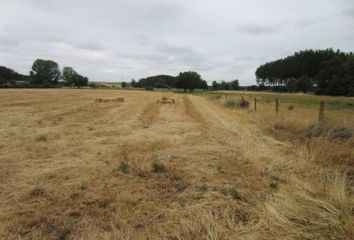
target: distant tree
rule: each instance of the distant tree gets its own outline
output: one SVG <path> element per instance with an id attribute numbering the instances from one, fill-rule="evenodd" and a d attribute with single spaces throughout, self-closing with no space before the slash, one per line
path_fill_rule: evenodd
<path id="1" fill-rule="evenodd" d="M 213 81 L 212 84 L 212 89 L 214 90 L 218 90 L 219 89 L 219 85 L 217 81 Z"/>
<path id="2" fill-rule="evenodd" d="M 65 80 L 65 85 L 70 86 L 74 85 L 74 83 L 75 79 L 78 74 L 72 67 L 64 67 L 62 71 L 62 75 L 64 82 Z"/>
<path id="3" fill-rule="evenodd" d="M 61 71 L 60 73 L 59 65 L 55 62 L 50 60 L 46 60 L 39 59 L 35 60 L 32 66 L 32 70 L 30 72 L 30 76 L 33 84 L 48 84 L 53 85 L 57 84 L 61 76 Z"/>
<path id="4" fill-rule="evenodd" d="M 73 85 L 77 87 L 78 88 L 82 87 L 83 86 L 87 86 L 88 84 L 88 80 L 89 82 L 88 78 L 79 74 L 75 75 L 73 82 Z"/>
<path id="5" fill-rule="evenodd" d="M 156 88 L 168 88 L 169 87 L 168 84 L 163 80 L 165 79 L 159 79 L 154 83 L 156 84 L 154 84 Z"/>
<path id="6" fill-rule="evenodd" d="M 292 78 L 288 79 L 288 80 L 286 84 L 286 87 L 289 92 L 296 92 L 297 90 L 297 80 L 295 78 Z"/>
<path id="7" fill-rule="evenodd" d="M 130 83 L 131 87 L 136 88 L 137 86 L 137 84 L 135 80 L 133 78 L 131 81 L 131 85 Z"/>
<path id="8" fill-rule="evenodd" d="M 354 62 L 354 53 L 344 53 L 338 50 L 327 49 L 325 50 L 308 50 L 297 52 L 291 56 L 266 63 L 257 68 L 256 72 L 257 82 L 259 84 L 267 85 L 273 89 L 282 89 L 285 84 L 287 87 L 288 91 L 301 91 L 305 92 L 315 90 L 316 93 L 321 94 L 354 96 L 353 90 L 354 86 L 351 62 Z"/>
<path id="9" fill-rule="evenodd" d="M 219 83 L 215 81 L 212 82 L 212 89 L 215 90 L 238 90 L 239 88 L 239 84 L 238 80 L 234 80 L 230 82 L 222 81 Z"/>
<path id="10" fill-rule="evenodd" d="M 136 86 L 138 87 L 149 88 L 161 87 L 168 88 L 172 88 L 176 87 L 176 84 L 177 78 L 173 76 L 165 75 L 158 75 L 154 76 L 150 76 L 139 80 Z"/>
<path id="11" fill-rule="evenodd" d="M 203 80 L 200 82 L 200 83 L 198 88 L 206 90 L 208 89 L 208 85 L 207 81 Z"/>
<path id="12" fill-rule="evenodd" d="M 221 81 L 220 86 L 219 84 L 219 89 L 222 90 L 230 90 L 230 84 L 229 84 L 225 81 Z"/>
<path id="13" fill-rule="evenodd" d="M 79 88 L 83 86 L 87 86 L 88 84 L 88 78 L 79 74 L 71 67 L 64 67 L 62 72 L 62 76 L 64 80 L 66 86 L 74 86 Z"/>
<path id="14" fill-rule="evenodd" d="M 121 85 L 122 88 L 127 88 L 127 83 L 126 82 L 122 82 Z"/>
<path id="15" fill-rule="evenodd" d="M 296 91 L 298 91 L 306 93 L 313 90 L 313 79 L 310 78 L 306 76 L 304 76 L 296 80 Z"/>
<path id="16" fill-rule="evenodd" d="M 237 80 L 232 81 L 230 82 L 230 86 L 232 90 L 238 90 L 239 88 L 239 81 Z"/>
<path id="17" fill-rule="evenodd" d="M 12 85 L 14 84 L 16 80 L 25 80 L 25 81 L 29 79 L 29 77 L 24 75 L 20 74 L 13 70 L 4 66 L 0 66 L 0 84 L 3 85 L 8 84 Z"/>
<path id="18" fill-rule="evenodd" d="M 200 83 L 202 80 L 201 76 L 196 72 L 190 71 L 186 72 L 182 72 L 178 75 L 177 80 L 176 87 L 182 89 L 186 92 L 188 88 L 189 89 L 191 93 L 196 87 L 197 89 L 199 85 L 200 87 Z"/>

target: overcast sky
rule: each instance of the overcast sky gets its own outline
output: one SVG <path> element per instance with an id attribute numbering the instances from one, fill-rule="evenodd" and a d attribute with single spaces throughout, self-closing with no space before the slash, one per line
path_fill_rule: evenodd
<path id="1" fill-rule="evenodd" d="M 176 75 L 181 71 L 191 70 L 198 71 L 210 84 L 212 80 L 228 80 L 239 79 L 242 85 L 255 84 L 255 70 L 261 63 L 289 55 L 296 51 L 309 48 L 322 49 L 331 47 L 345 51 L 354 51 L 354 0 L 204 0 L 0 0 L 0 65 L 8 66 L 21 73 L 28 73 L 34 60 L 38 58 L 55 60 L 61 66 L 72 66 L 80 73 L 95 81 L 128 81 L 155 74 L 167 74 Z"/>

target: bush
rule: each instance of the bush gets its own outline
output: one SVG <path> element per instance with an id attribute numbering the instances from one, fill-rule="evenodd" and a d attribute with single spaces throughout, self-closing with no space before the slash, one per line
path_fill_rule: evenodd
<path id="1" fill-rule="evenodd" d="M 328 137 L 328 140 L 332 142 L 342 142 L 347 140 L 351 138 L 353 134 L 353 130 L 343 127 L 337 127 L 331 126 L 329 122 L 324 121 L 324 122 L 313 124 L 307 129 L 305 133 L 305 137 L 310 138 L 323 136 Z"/>
<path id="2" fill-rule="evenodd" d="M 167 171 L 167 170 L 166 166 L 162 163 L 156 161 L 152 163 L 152 171 L 156 173 L 163 173 Z"/>
<path id="3" fill-rule="evenodd" d="M 290 105 L 286 108 L 289 110 L 293 110 L 294 108 L 294 106 L 292 105 Z"/>
<path id="4" fill-rule="evenodd" d="M 34 197 L 40 196 L 44 194 L 44 189 L 39 187 L 35 187 L 31 190 L 30 195 Z"/>
<path id="5" fill-rule="evenodd" d="M 199 185 L 198 190 L 200 192 L 207 192 L 208 190 L 208 186 L 205 184 L 204 184 L 200 186 Z"/>
<path id="6" fill-rule="evenodd" d="M 41 135 L 39 136 L 35 139 L 39 142 L 46 142 L 48 139 L 46 135 Z"/>
<path id="7" fill-rule="evenodd" d="M 223 104 L 227 107 L 228 107 L 232 108 L 236 106 L 237 105 L 236 101 L 231 99 L 227 99 L 225 103 Z"/>
<path id="8" fill-rule="evenodd" d="M 238 105 L 238 107 L 242 108 L 245 109 L 243 108 L 248 108 L 249 106 L 249 102 L 246 100 L 242 99 Z"/>
<path id="9" fill-rule="evenodd" d="M 128 173 L 130 168 L 129 164 L 127 162 L 123 161 L 122 161 L 119 166 L 119 170 L 124 173 Z"/>
<path id="10" fill-rule="evenodd" d="M 236 189 L 232 187 L 233 188 L 225 188 L 220 191 L 225 195 L 229 195 L 232 196 L 233 200 L 234 199 L 240 200 L 242 197 L 240 192 Z"/>

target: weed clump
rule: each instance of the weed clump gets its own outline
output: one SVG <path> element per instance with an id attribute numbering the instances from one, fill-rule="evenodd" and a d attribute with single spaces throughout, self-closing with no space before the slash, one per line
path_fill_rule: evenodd
<path id="1" fill-rule="evenodd" d="M 271 188 L 277 189 L 279 185 L 278 181 L 272 180 L 269 185 Z"/>
<path id="2" fill-rule="evenodd" d="M 241 194 L 236 188 L 232 187 L 233 188 L 225 188 L 220 191 L 225 195 L 230 195 L 233 199 L 240 200 L 241 200 L 242 196 Z"/>
<path id="3" fill-rule="evenodd" d="M 294 109 L 294 105 L 290 105 L 286 108 L 289 110 L 290 110 L 290 111 Z"/>
<path id="4" fill-rule="evenodd" d="M 130 168 L 130 165 L 128 163 L 128 158 L 126 153 L 124 150 L 123 154 L 123 158 L 119 165 L 119 170 L 124 173 L 128 173 Z"/>
<path id="5" fill-rule="evenodd" d="M 238 108 L 239 107 L 244 109 L 249 107 L 249 102 L 246 100 L 242 99 L 238 104 Z"/>
<path id="6" fill-rule="evenodd" d="M 206 184 L 202 184 L 204 185 L 199 186 L 197 190 L 200 192 L 207 192 L 208 190 L 208 186 Z"/>
<path id="7" fill-rule="evenodd" d="M 237 103 L 235 100 L 229 99 L 225 101 L 224 105 L 227 107 L 232 108 L 236 107 Z"/>
<path id="8" fill-rule="evenodd" d="M 217 166 L 217 171 L 220 173 L 224 173 L 223 167 L 220 165 Z"/>
<path id="9" fill-rule="evenodd" d="M 71 231 L 68 229 L 65 229 L 61 230 L 58 234 L 58 235 L 57 239 L 60 240 L 68 240 L 70 239 L 70 235 Z"/>
<path id="10" fill-rule="evenodd" d="M 153 161 L 151 168 L 152 166 L 152 171 L 156 173 L 163 173 L 167 171 L 167 170 L 166 166 L 163 163 L 156 161 L 154 163 Z"/>
<path id="11" fill-rule="evenodd" d="M 128 173 L 130 168 L 130 166 L 127 162 L 121 161 L 123 162 L 120 162 L 119 166 L 119 170 L 124 173 Z"/>
<path id="12" fill-rule="evenodd" d="M 33 197 L 37 197 L 43 195 L 45 191 L 44 190 L 44 189 L 39 187 L 35 187 L 31 190 L 30 195 Z"/>
<path id="13" fill-rule="evenodd" d="M 182 176 L 177 174 L 173 174 L 172 179 L 175 181 L 182 181 L 183 179 L 183 177 Z"/>
<path id="14" fill-rule="evenodd" d="M 311 124 L 305 132 L 305 137 L 307 138 L 322 137 L 320 136 L 327 137 L 329 141 L 334 142 L 343 142 L 350 139 L 353 135 L 353 131 L 350 129 L 343 127 L 335 127 L 331 126 L 328 122 L 320 122 L 322 123 Z"/>
<path id="15" fill-rule="evenodd" d="M 39 135 L 36 139 L 36 141 L 41 142 L 47 142 L 48 139 L 46 135 Z"/>

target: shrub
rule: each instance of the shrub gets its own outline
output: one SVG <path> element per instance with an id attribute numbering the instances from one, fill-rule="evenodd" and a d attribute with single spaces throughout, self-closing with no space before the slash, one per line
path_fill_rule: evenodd
<path id="1" fill-rule="evenodd" d="M 269 185 L 272 189 L 273 188 L 277 189 L 279 184 L 278 181 L 272 180 Z"/>
<path id="2" fill-rule="evenodd" d="M 124 173 L 128 173 L 130 168 L 129 164 L 127 162 L 123 161 L 121 162 L 120 162 L 119 166 L 119 170 Z"/>
<path id="3" fill-rule="evenodd" d="M 249 106 L 249 102 L 246 100 L 242 99 L 238 105 L 238 107 L 243 108 L 248 108 Z"/>
<path id="4" fill-rule="evenodd" d="M 173 173 L 172 179 L 175 181 L 182 181 L 183 180 L 183 176 L 182 175 L 174 174 Z"/>
<path id="5" fill-rule="evenodd" d="M 208 186 L 205 184 L 204 184 L 200 186 L 199 185 L 198 190 L 200 192 L 204 192 L 208 191 Z"/>
<path id="6" fill-rule="evenodd" d="M 71 231 L 70 229 L 65 229 L 61 230 L 58 234 L 57 240 L 58 239 L 59 240 L 68 240 L 70 239 L 70 235 Z"/>
<path id="7" fill-rule="evenodd" d="M 241 195 L 239 191 L 238 192 L 235 188 L 231 188 L 230 190 L 229 188 L 229 193 L 233 198 L 234 199 L 241 199 Z"/>
<path id="8" fill-rule="evenodd" d="M 236 189 L 232 187 L 233 188 L 225 188 L 220 191 L 225 195 L 229 195 L 232 196 L 233 200 L 234 199 L 240 200 L 242 197 L 240 192 Z"/>
<path id="9" fill-rule="evenodd" d="M 237 105 L 236 101 L 231 99 L 227 99 L 224 104 L 227 108 L 228 107 L 232 108 L 236 106 Z"/>
<path id="10" fill-rule="evenodd" d="M 35 187 L 31 190 L 30 195 L 34 197 L 40 196 L 44 194 L 44 189 L 39 187 Z"/>
<path id="11" fill-rule="evenodd" d="M 166 166 L 162 163 L 156 161 L 152 163 L 152 171 L 156 173 L 162 173 L 167 171 L 167 170 Z"/>
<path id="12" fill-rule="evenodd" d="M 220 165 L 217 166 L 217 171 L 220 173 L 224 173 L 223 169 L 224 168 Z"/>
<path id="13" fill-rule="evenodd" d="M 329 140 L 333 142 L 340 142 L 345 141 L 351 138 L 352 136 L 352 131 L 350 129 L 343 127 L 338 127 L 340 128 L 335 128 L 329 131 L 328 136 Z"/>
<path id="14" fill-rule="evenodd" d="M 40 142 L 46 142 L 48 139 L 46 135 L 41 135 L 37 137 L 36 140 Z"/>
<path id="15" fill-rule="evenodd" d="M 289 105 L 287 108 L 289 109 L 287 110 L 293 110 L 294 108 L 294 106 L 293 105 Z"/>

